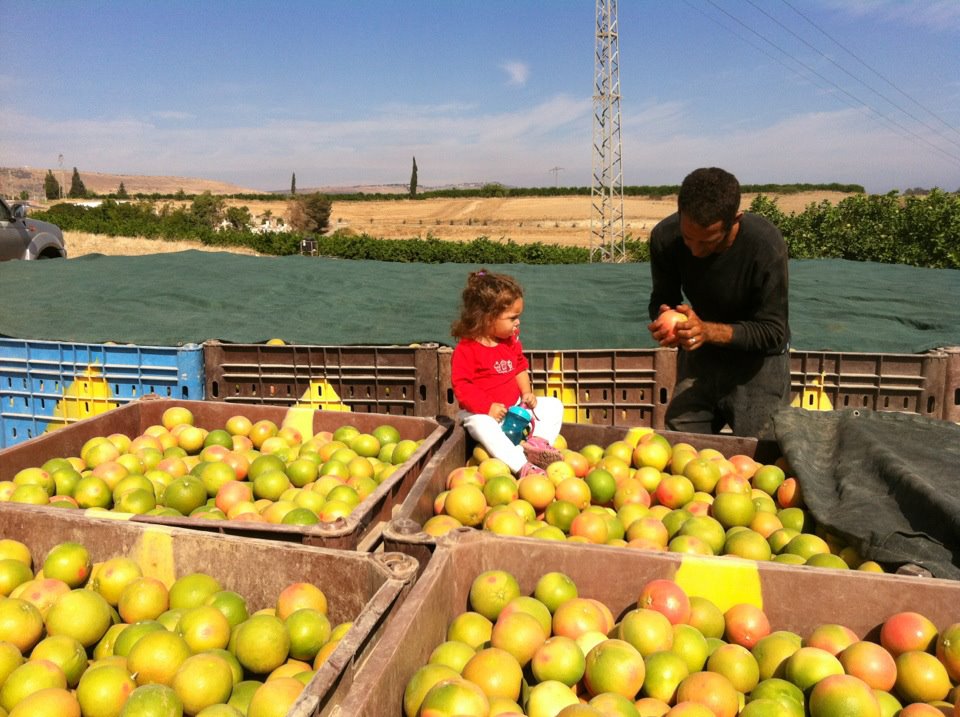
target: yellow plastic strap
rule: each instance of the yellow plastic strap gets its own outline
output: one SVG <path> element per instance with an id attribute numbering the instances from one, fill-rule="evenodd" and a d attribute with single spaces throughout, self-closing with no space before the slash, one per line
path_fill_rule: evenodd
<path id="1" fill-rule="evenodd" d="M 131 556 L 140 566 L 144 576 L 152 577 L 158 579 L 169 587 L 173 584 L 177 577 L 173 549 L 173 537 L 167 528 L 151 526 L 145 529 Z"/>
<path id="2" fill-rule="evenodd" d="M 693 555 L 685 555 L 682 560 L 681 566 L 674 577 L 675 582 L 690 596 L 700 596 L 710 599 L 723 613 L 735 604 L 747 603 L 763 609 L 763 601 L 760 577 L 756 562 L 729 557 L 725 557 L 721 560 Z"/>

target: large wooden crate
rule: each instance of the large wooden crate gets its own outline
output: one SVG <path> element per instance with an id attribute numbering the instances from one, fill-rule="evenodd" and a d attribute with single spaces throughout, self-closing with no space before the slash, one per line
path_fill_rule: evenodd
<path id="1" fill-rule="evenodd" d="M 389 423 L 397 428 L 402 439 L 423 441 L 417 451 L 392 474 L 348 516 L 329 523 L 304 526 L 203 519 L 148 516 L 128 516 L 132 521 L 205 530 L 243 536 L 275 539 L 333 548 L 366 549 L 378 541 L 383 524 L 391 518 L 393 510 L 406 496 L 423 469 L 442 443 L 447 427 L 430 418 L 306 410 L 298 416 L 307 421 L 311 431 L 333 430 L 345 424 L 355 425 L 361 432 L 368 432 L 382 423 Z M 0 480 L 10 480 L 20 469 L 41 465 L 50 458 L 78 455 L 85 442 L 92 437 L 120 433 L 135 436 L 151 425 L 160 424 L 163 411 L 173 406 L 184 406 L 193 413 L 196 425 L 209 428 L 222 428 L 229 417 L 241 412 L 252 420 L 270 419 L 280 426 L 290 410 L 301 411 L 305 410 L 265 405 L 240 407 L 220 402 L 148 399 L 133 402 L 119 408 L 0 451 Z M 0 502 L 0 511 L 8 504 Z M 45 511 L 51 509 L 41 507 L 34 510 Z"/>
<path id="2" fill-rule="evenodd" d="M 472 440 L 458 422 L 449 436 L 428 464 L 405 499 L 395 512 L 394 520 L 386 525 L 383 532 L 384 543 L 387 549 L 409 553 L 425 565 L 436 546 L 436 538 L 421 531 L 423 524 L 434 515 L 434 500 L 446 487 L 445 483 L 447 475 L 456 468 L 465 465 L 472 449 Z M 727 455 L 744 454 L 763 462 L 773 462 L 779 455 L 779 448 L 775 442 L 725 435 L 710 435 L 660 431 L 671 443 L 686 442 L 697 448 L 713 448 Z M 561 432 L 571 449 L 578 450 L 589 444 L 605 446 L 624 437 L 629 429 L 625 427 L 603 426 L 564 423 Z"/>
<path id="3" fill-rule="evenodd" d="M 0 512 L 0 537 L 18 540 L 30 547 L 35 566 L 59 543 L 73 540 L 86 546 L 94 563 L 122 555 L 138 561 L 145 575 L 160 579 L 169 587 L 177 577 L 194 572 L 205 572 L 246 599 L 250 612 L 275 605 L 280 591 L 292 582 L 309 582 L 322 589 L 328 598 L 329 617 L 333 625 L 350 621 L 353 626 L 307 686 L 288 717 L 326 714 L 345 696 L 354 665 L 373 650 L 396 607 L 402 603 L 418 571 L 414 559 L 394 553 L 374 554 L 332 550 L 280 542 L 219 535 L 171 527 L 116 521 L 92 521 L 68 511 L 40 511 L 10 505 Z"/>
<path id="4" fill-rule="evenodd" d="M 883 620 L 897 611 L 920 611 L 941 628 L 960 619 L 960 582 L 849 571 L 811 570 L 773 563 L 758 563 L 731 558 L 705 557 L 523 539 L 494 539 L 478 532 L 457 532 L 441 538 L 435 553 L 375 650 L 354 675 L 353 686 L 334 714 L 353 717 L 400 717 L 404 685 L 418 668 L 426 663 L 433 648 L 444 641 L 448 624 L 458 614 L 468 609 L 469 588 L 477 575 L 486 570 L 505 570 L 516 576 L 523 594 L 531 594 L 539 576 L 551 571 L 561 571 L 576 581 L 580 596 L 603 601 L 618 618 L 635 606 L 643 584 L 655 578 L 673 578 L 690 594 L 707 596 L 723 610 L 742 601 L 763 608 L 774 630 L 789 630 L 805 636 L 817 625 L 841 623 L 861 637 L 876 639 Z"/>

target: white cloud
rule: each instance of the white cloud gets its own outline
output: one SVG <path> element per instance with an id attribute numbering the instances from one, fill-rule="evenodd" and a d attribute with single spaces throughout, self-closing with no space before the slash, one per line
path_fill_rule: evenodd
<path id="1" fill-rule="evenodd" d="M 196 115 L 186 112 L 171 110 L 166 111 L 157 111 L 152 113 L 151 116 L 161 120 L 182 121 L 188 121 L 196 119 Z"/>
<path id="2" fill-rule="evenodd" d="M 960 165 L 915 140 L 878 124 L 859 110 L 851 110 L 798 115 L 766 127 L 729 131 L 721 127 L 712 135 L 693 135 L 681 130 L 669 138 L 647 139 L 640 127 L 631 127 L 630 135 L 624 137 L 624 172 L 630 184 L 675 183 L 694 167 L 710 165 L 722 166 L 734 172 L 743 183 L 837 182 L 862 184 L 870 192 L 885 192 L 891 189 L 936 185 L 953 192 L 960 184 Z"/>
<path id="3" fill-rule="evenodd" d="M 107 121 L 77 120 L 58 121 L 20 114 L 0 108 L 0 125 L 7 129 L 0 138 L 0 153 L 6 165 L 37 165 L 62 151 L 70 165 L 93 171 L 202 176 L 266 188 L 282 185 L 295 170 L 302 185 L 407 180 L 411 153 L 417 155 L 423 185 L 486 179 L 519 184 L 513 177 L 529 166 L 553 166 L 551 158 L 571 144 L 586 156 L 576 164 L 585 164 L 589 173 L 590 100 L 559 96 L 542 103 L 510 113 L 479 113 L 476 108 L 461 105 L 393 107 L 376 116 L 339 122 L 269 120 L 257 125 L 200 128 L 124 118 Z M 573 143 L 565 136 L 572 132 L 582 136 Z"/>
<path id="4" fill-rule="evenodd" d="M 514 112 L 486 113 L 465 105 L 392 107 L 375 116 L 337 122 L 273 120 L 258 124 L 202 128 L 130 118 L 58 121 L 19 113 L 0 107 L 0 156 L 6 166 L 55 166 L 58 153 L 64 153 L 64 165 L 87 171 L 207 177 L 263 189 L 287 187 L 291 172 L 296 172 L 299 185 L 402 183 L 409 179 L 410 156 L 417 156 L 420 184 L 425 187 L 451 183 L 495 181 L 524 186 L 552 186 L 556 178 L 548 172 L 554 165 L 565 168 L 560 181 L 569 186 L 591 183 L 592 141 L 592 98 L 561 95 Z M 956 163 L 855 110 L 798 115 L 767 126 L 720 125 L 705 132 L 683 103 L 648 103 L 639 107 L 622 107 L 623 170 L 625 184 L 675 184 L 696 166 L 719 165 L 734 171 L 743 182 L 837 182 L 862 184 L 871 192 L 935 185 L 952 191 L 960 187 L 960 169 Z"/>
<path id="5" fill-rule="evenodd" d="M 508 85 L 515 86 L 524 86 L 527 82 L 530 72 L 529 66 L 525 63 L 518 61 L 508 61 L 501 64 L 500 68 L 506 72 L 508 79 Z"/>

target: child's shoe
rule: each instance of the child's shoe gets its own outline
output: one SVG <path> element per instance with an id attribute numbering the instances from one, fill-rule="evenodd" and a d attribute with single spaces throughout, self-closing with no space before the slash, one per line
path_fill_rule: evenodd
<path id="1" fill-rule="evenodd" d="M 529 475 L 545 475 L 545 470 L 529 461 L 522 467 L 518 473 L 518 478 L 523 478 Z"/>
<path id="2" fill-rule="evenodd" d="M 531 436 L 522 445 L 526 457 L 528 461 L 542 468 L 546 468 L 552 463 L 563 460 L 563 456 L 561 452 L 549 444 L 544 438 L 537 436 Z"/>

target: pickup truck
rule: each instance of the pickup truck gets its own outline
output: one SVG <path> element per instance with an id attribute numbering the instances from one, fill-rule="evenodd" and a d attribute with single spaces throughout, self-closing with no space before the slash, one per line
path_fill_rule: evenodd
<path id="1" fill-rule="evenodd" d="M 27 207 L 22 204 L 9 205 L 0 197 L 0 261 L 18 259 L 30 260 L 39 259 L 66 258 L 67 254 L 63 234 L 60 228 L 51 223 L 30 219 L 27 215 Z"/>

